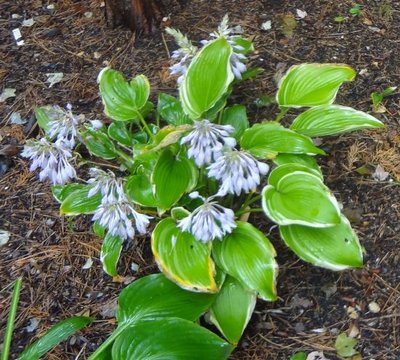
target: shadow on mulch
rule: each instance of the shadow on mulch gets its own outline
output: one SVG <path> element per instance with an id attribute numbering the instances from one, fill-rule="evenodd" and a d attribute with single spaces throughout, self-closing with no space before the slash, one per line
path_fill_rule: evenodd
<path id="1" fill-rule="evenodd" d="M 16 88 L 16 97 L 7 100 L 0 106 L 0 150 L 9 170 L 0 177 L 0 228 L 11 232 L 10 242 L 0 249 L 0 291 L 0 329 L 4 330 L 10 299 L 10 290 L 5 288 L 19 275 L 24 279 L 13 344 L 13 359 L 30 342 L 42 334 L 55 322 L 71 315 L 88 314 L 97 317 L 95 323 L 55 349 L 46 359 L 63 359 L 86 358 L 107 336 L 116 325 L 113 317 L 117 296 L 126 283 L 156 270 L 146 238 L 140 238 L 126 245 L 119 268 L 121 282 L 115 282 L 103 273 L 99 259 L 101 240 L 90 232 L 90 220 L 84 216 L 72 219 L 58 217 L 58 204 L 51 197 L 49 185 L 40 183 L 27 169 L 27 163 L 16 156 L 26 138 L 39 135 L 38 125 L 23 126 L 10 124 L 10 115 L 18 111 L 27 120 L 36 105 L 71 103 L 77 113 L 81 112 L 91 119 L 104 119 L 96 81 L 99 70 L 107 64 L 125 72 L 127 76 L 142 73 L 149 78 L 154 95 L 159 91 L 175 94 L 175 81 L 168 76 L 169 52 L 175 46 L 169 37 L 159 34 L 150 39 L 135 40 L 129 31 L 106 28 L 99 1 L 58 0 L 54 10 L 47 9 L 47 2 L 35 0 L 28 2 L 3 1 L 0 5 L 0 65 L 0 80 L 3 87 Z M 293 352 L 320 350 L 330 359 L 335 359 L 334 340 L 339 333 L 350 330 L 359 340 L 358 350 L 365 359 L 400 359 L 400 269 L 399 265 L 400 193 L 396 181 L 377 181 L 370 175 L 379 163 L 396 180 L 400 178 L 399 131 L 400 98 L 398 92 L 385 102 L 387 112 L 376 115 L 388 126 L 384 131 L 359 133 L 324 139 L 323 146 L 330 155 L 321 160 L 327 183 L 342 203 L 366 251 L 364 269 L 335 273 L 313 267 L 300 261 L 279 241 L 277 233 L 264 218 L 255 218 L 277 248 L 280 271 L 278 287 L 280 299 L 274 303 L 259 302 L 250 324 L 231 359 L 288 359 Z M 173 4 L 166 24 L 180 29 L 194 39 L 202 39 L 214 28 L 227 11 L 233 24 L 242 26 L 246 34 L 253 36 L 256 49 L 250 60 L 252 65 L 263 67 L 266 71 L 258 78 L 235 91 L 233 100 L 248 105 L 250 118 L 255 121 L 272 118 L 275 108 L 257 108 L 253 103 L 259 95 L 272 95 L 276 88 L 273 77 L 277 70 L 302 62 L 338 62 L 353 65 L 359 74 L 355 82 L 344 86 L 337 102 L 370 112 L 370 93 L 400 84 L 399 42 L 400 38 L 400 5 L 398 1 L 367 1 L 361 17 L 350 17 L 340 25 L 332 21 L 335 16 L 346 15 L 353 3 L 347 0 L 279 1 L 209 1 L 193 0 L 185 9 Z M 296 14 L 296 9 L 306 10 L 308 16 L 298 21 L 292 38 L 285 37 L 279 28 L 279 17 L 289 13 Z M 49 89 L 45 73 L 64 72 L 63 81 Z M 18 48 L 10 32 L 20 26 L 25 45 Z M 272 30 L 260 31 L 260 24 L 272 20 Z M 22 20 L 32 18 L 36 21 L 32 27 L 21 27 Z M 368 306 L 374 300 L 381 310 L 372 314 Z M 88 258 L 95 260 L 90 269 L 82 269 Z M 28 332 L 32 320 L 38 321 L 37 329 Z M 356 172 L 358 168 L 367 169 L 365 176 Z M 131 263 L 139 265 L 138 273 L 132 270 Z M 12 14 L 23 15 L 21 19 L 12 18 Z"/>

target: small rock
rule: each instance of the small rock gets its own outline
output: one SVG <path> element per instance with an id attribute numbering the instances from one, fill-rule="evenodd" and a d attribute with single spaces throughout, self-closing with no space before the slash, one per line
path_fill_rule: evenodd
<path id="1" fill-rule="evenodd" d="M 379 313 L 381 309 L 379 305 L 379 304 L 374 301 L 368 304 L 368 309 L 371 311 L 369 312 L 375 313 Z"/>
<path id="2" fill-rule="evenodd" d="M 353 323 L 350 327 L 349 330 L 349 334 L 348 336 L 352 338 L 356 338 L 360 333 L 360 331 L 357 325 Z"/>
<path id="3" fill-rule="evenodd" d="M 268 21 L 263 22 L 260 27 L 261 29 L 262 30 L 267 31 L 271 29 L 272 27 L 272 21 L 270 20 L 266 20 Z"/>
<path id="4" fill-rule="evenodd" d="M 133 262 L 132 262 L 130 267 L 133 272 L 137 272 L 139 269 L 139 265 Z"/>
<path id="5" fill-rule="evenodd" d="M 8 242 L 10 238 L 10 233 L 8 231 L 4 230 L 1 230 L 0 228 L 0 247 L 3 246 L 8 243 Z"/>
<path id="6" fill-rule="evenodd" d="M 86 270 L 91 268 L 93 264 L 93 261 L 91 257 L 90 256 L 82 267 L 83 270 Z"/>
<path id="7" fill-rule="evenodd" d="M 29 27 L 33 26 L 35 22 L 33 18 L 28 19 L 24 20 L 23 19 L 22 26 L 25 27 Z"/>
<path id="8" fill-rule="evenodd" d="M 388 178 L 390 174 L 384 170 L 384 168 L 379 164 L 378 164 L 373 174 L 372 175 L 373 178 L 378 181 L 384 181 Z"/>
<path id="9" fill-rule="evenodd" d="M 296 9 L 296 18 L 299 19 L 303 19 L 308 15 L 307 12 L 299 9 Z"/>
<path id="10" fill-rule="evenodd" d="M 3 92 L 0 95 L 0 102 L 4 102 L 5 101 L 9 98 L 17 96 L 16 95 L 16 89 L 12 88 L 4 88 Z"/>
<path id="11" fill-rule="evenodd" d="M 291 300 L 290 302 L 290 306 L 293 307 L 297 307 L 306 308 L 304 309 L 311 307 L 313 304 L 313 302 L 308 299 L 300 297 L 296 294 Z"/>
<path id="12" fill-rule="evenodd" d="M 334 283 L 326 283 L 328 284 L 324 284 L 321 288 L 321 290 L 325 293 L 326 299 L 330 298 L 331 296 L 337 292 L 337 285 Z"/>
<path id="13" fill-rule="evenodd" d="M 38 319 L 34 318 L 33 318 L 29 320 L 29 322 L 28 326 L 25 327 L 25 330 L 29 333 L 31 333 L 37 329 L 39 323 Z"/>
<path id="14" fill-rule="evenodd" d="M 349 317 L 349 318 L 354 319 L 354 320 L 359 318 L 359 315 L 357 311 L 354 307 L 350 306 L 347 309 L 347 313 Z"/>
<path id="15" fill-rule="evenodd" d="M 62 81 L 64 76 L 65 75 L 61 72 L 57 72 L 59 73 L 49 73 L 45 74 L 47 77 L 46 83 L 47 81 L 49 84 L 49 88 L 50 88 L 54 85 Z"/>
<path id="16" fill-rule="evenodd" d="M 328 360 L 324 355 L 324 353 L 323 352 L 315 351 L 310 353 L 309 353 L 306 359 L 307 360 Z"/>
<path id="17" fill-rule="evenodd" d="M 10 122 L 11 124 L 22 125 L 26 123 L 28 121 L 26 120 L 21 118 L 21 116 L 19 112 L 13 112 L 10 117 Z"/>

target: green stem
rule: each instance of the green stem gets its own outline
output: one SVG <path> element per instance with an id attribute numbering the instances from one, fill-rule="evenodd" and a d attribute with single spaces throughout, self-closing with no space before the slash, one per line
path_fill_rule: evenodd
<path id="1" fill-rule="evenodd" d="M 263 209 L 261 208 L 251 208 L 249 209 L 238 210 L 240 211 L 236 212 L 235 216 L 236 215 L 238 217 L 244 214 L 248 213 L 263 212 Z"/>
<path id="2" fill-rule="evenodd" d="M 133 158 L 128 155 L 122 151 L 118 149 L 115 149 L 114 152 L 124 161 L 128 168 L 130 168 L 134 165 L 134 161 Z"/>
<path id="3" fill-rule="evenodd" d="M 97 359 L 102 352 L 113 343 L 120 334 L 127 328 L 132 324 L 128 323 L 125 323 L 125 324 L 118 326 L 114 331 L 96 350 L 93 354 L 89 356 L 88 360 L 93 360 Z"/>
<path id="4" fill-rule="evenodd" d="M 3 343 L 3 350 L 1 360 L 8 360 L 13 332 L 15 319 L 22 285 L 22 278 L 17 278 L 15 282 L 9 314 Z"/>
<path id="5" fill-rule="evenodd" d="M 284 107 L 280 108 L 280 111 L 275 120 L 276 122 L 280 122 L 284 117 L 288 111 L 290 109 L 287 107 Z"/>
<path id="6" fill-rule="evenodd" d="M 239 211 L 246 208 L 250 205 L 259 200 L 262 198 L 262 195 L 257 195 L 251 198 L 245 200 L 247 201 L 244 202 L 239 210 Z"/>
<path id="7" fill-rule="evenodd" d="M 140 112 L 136 112 L 136 113 L 139 118 L 142 125 L 144 129 L 153 140 L 154 138 L 154 134 L 153 134 L 148 126 L 147 122 L 145 120 Z"/>

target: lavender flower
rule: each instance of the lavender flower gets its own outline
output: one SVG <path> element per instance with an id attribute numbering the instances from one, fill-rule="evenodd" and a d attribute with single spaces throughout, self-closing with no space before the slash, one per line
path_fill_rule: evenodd
<path id="1" fill-rule="evenodd" d="M 190 40 L 178 30 L 171 28 L 166 28 L 166 32 L 174 38 L 179 47 L 179 49 L 173 51 L 171 58 L 179 62 L 170 67 L 170 75 L 180 75 L 177 80 L 178 84 L 182 82 L 186 73 L 188 66 L 192 58 L 197 54 L 198 48 L 192 44 Z"/>
<path id="2" fill-rule="evenodd" d="M 136 212 L 131 202 L 122 194 L 119 196 L 109 196 L 103 197 L 102 202 L 96 210 L 92 219 L 94 221 L 98 221 L 101 226 L 107 228 L 109 234 L 120 237 L 125 240 L 129 238 L 133 238 L 135 234 L 135 227 L 140 234 L 145 234 L 151 218 L 149 216 Z M 132 220 L 134 221 L 135 226 L 134 228 Z"/>
<path id="3" fill-rule="evenodd" d="M 46 138 L 43 138 L 38 141 L 32 139 L 27 141 L 21 154 L 24 158 L 28 158 L 33 161 L 30 167 L 30 171 L 34 171 L 39 168 L 41 169 L 39 176 L 40 181 L 44 181 L 48 177 L 53 184 L 63 184 L 69 180 L 76 177 L 76 171 L 69 162 L 69 160 L 72 156 L 69 146 L 63 140 L 58 140 L 54 143 L 49 142 Z"/>
<path id="4" fill-rule="evenodd" d="M 183 231 L 189 232 L 199 241 L 206 243 L 215 239 L 221 240 L 227 234 L 231 233 L 236 226 L 237 226 L 234 220 L 234 212 L 230 209 L 224 207 L 220 205 L 215 201 L 211 201 L 213 197 L 207 198 L 208 199 L 201 197 L 196 191 L 190 195 L 193 198 L 199 197 L 203 199 L 204 203 L 193 211 L 189 216 L 179 221 L 177 226 Z"/>
<path id="5" fill-rule="evenodd" d="M 242 75 L 247 69 L 244 63 L 247 59 L 245 55 L 241 53 L 244 49 L 242 46 L 238 45 L 235 38 L 238 36 L 238 30 L 235 28 L 229 28 L 229 19 L 228 15 L 225 15 L 219 26 L 217 31 L 210 33 L 210 37 L 216 39 L 220 37 L 225 37 L 231 46 L 233 51 L 230 60 L 231 69 L 234 75 L 238 80 L 242 79 Z M 212 40 L 202 40 L 201 42 L 204 46 Z"/>
<path id="6" fill-rule="evenodd" d="M 181 139 L 181 144 L 185 144 L 189 143 L 188 156 L 190 158 L 194 158 L 196 165 L 200 167 L 211 162 L 219 157 L 224 146 L 232 148 L 236 145 L 235 139 L 229 136 L 235 129 L 229 125 L 220 125 L 214 124 L 207 120 L 203 120 L 201 121 L 195 121 L 191 132 L 186 136 Z"/>
<path id="7" fill-rule="evenodd" d="M 121 180 L 116 178 L 115 175 L 111 171 L 107 172 L 97 168 L 92 168 L 88 171 L 91 177 L 87 182 L 89 184 L 93 184 L 93 186 L 88 193 L 88 197 L 93 197 L 96 193 L 100 192 L 103 197 L 109 197 L 112 199 L 124 196 L 123 186 Z"/>
<path id="8" fill-rule="evenodd" d="M 57 140 L 61 140 L 72 149 L 75 145 L 75 138 L 77 135 L 77 128 L 79 124 L 82 119 L 72 114 L 72 106 L 68 103 L 65 110 L 64 110 L 58 106 L 54 106 L 52 110 L 48 114 L 54 119 L 48 123 L 47 135 L 52 139 L 56 138 Z"/>
<path id="9" fill-rule="evenodd" d="M 208 167 L 208 176 L 213 177 L 221 181 L 221 186 L 217 196 L 223 196 L 229 193 L 239 195 L 243 191 L 248 192 L 255 189 L 259 185 L 261 180 L 260 176 L 265 175 L 268 171 L 270 167 L 266 164 L 258 161 L 247 152 L 233 150 L 231 151 L 227 151 Z"/>

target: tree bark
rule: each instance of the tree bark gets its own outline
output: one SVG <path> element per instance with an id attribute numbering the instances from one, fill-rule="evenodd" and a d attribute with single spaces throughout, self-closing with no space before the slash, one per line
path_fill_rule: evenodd
<path id="1" fill-rule="evenodd" d="M 162 10 L 162 5 L 161 0 L 106 0 L 106 16 L 107 20 L 113 27 L 120 26 L 128 27 L 137 34 L 142 33 L 151 33 L 156 29 L 161 18 Z"/>

